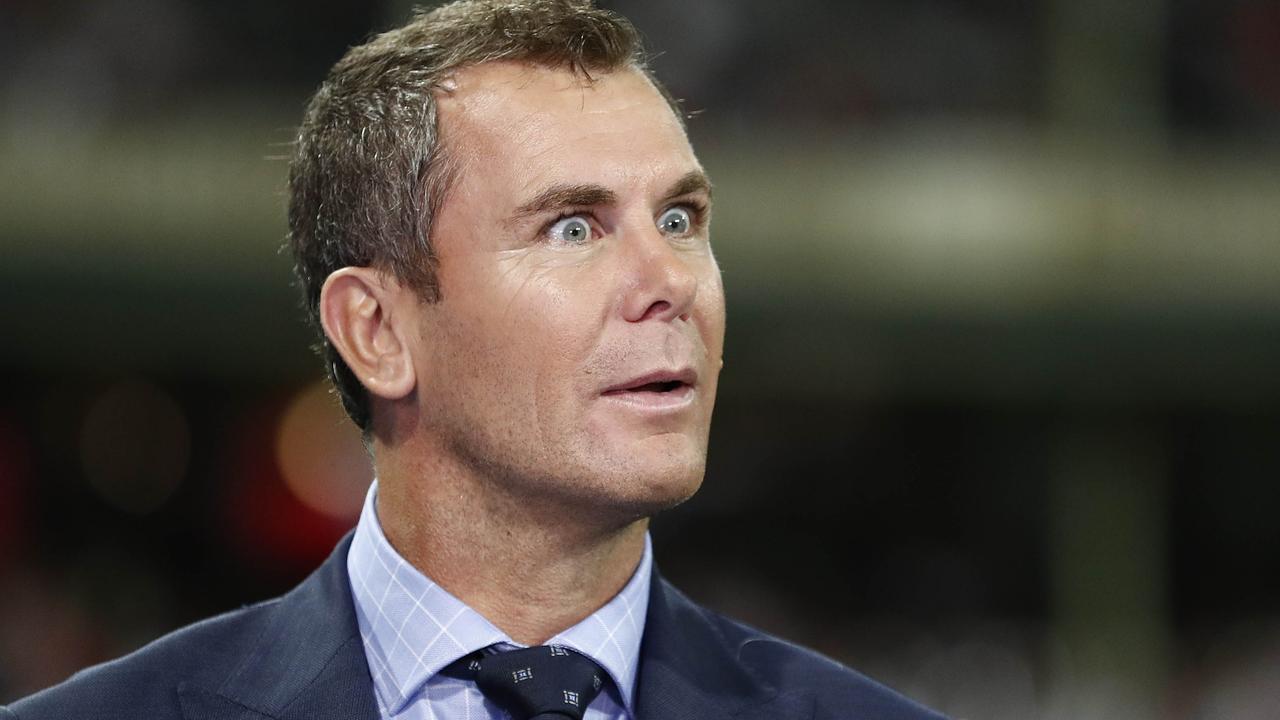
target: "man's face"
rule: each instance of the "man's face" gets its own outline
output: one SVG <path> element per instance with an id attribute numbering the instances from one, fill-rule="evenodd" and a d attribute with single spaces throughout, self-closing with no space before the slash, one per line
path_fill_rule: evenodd
<path id="1" fill-rule="evenodd" d="M 451 91 L 440 95 L 439 120 L 443 142 L 459 171 L 432 229 L 442 301 L 422 305 L 416 366 L 422 422 L 452 460 L 520 497 L 574 507 L 611 508 L 632 517 L 643 516 L 687 498 L 701 483 L 723 344 L 725 309 L 720 273 L 708 243 L 709 188 L 678 119 L 644 75 L 628 70 L 598 76 L 590 83 L 569 72 L 509 63 L 488 63 L 459 72 Z"/>

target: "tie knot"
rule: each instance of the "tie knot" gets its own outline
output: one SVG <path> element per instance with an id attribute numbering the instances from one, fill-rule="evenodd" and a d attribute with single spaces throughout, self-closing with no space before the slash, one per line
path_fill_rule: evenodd
<path id="1" fill-rule="evenodd" d="M 511 714 L 514 720 L 551 720 L 555 718 L 581 719 L 586 708 L 603 688 L 604 671 L 591 659 L 569 648 L 552 644 L 493 654 L 473 653 L 453 663 L 443 672 L 456 677 L 472 678 L 486 697 Z"/>

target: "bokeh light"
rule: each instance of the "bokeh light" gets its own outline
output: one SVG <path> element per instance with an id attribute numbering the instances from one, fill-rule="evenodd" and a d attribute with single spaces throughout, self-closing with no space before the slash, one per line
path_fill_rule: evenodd
<path id="1" fill-rule="evenodd" d="M 292 493 L 303 503 L 312 509 L 334 518 L 357 518 L 365 494 L 372 480 L 371 464 L 358 433 L 324 383 L 315 383 L 305 388 L 293 398 L 282 415 L 275 439 L 276 458 L 285 483 Z"/>
<path id="2" fill-rule="evenodd" d="M 94 400 L 85 416 L 80 435 L 81 460 L 86 479 L 101 498 L 118 509 L 135 514 L 147 514 L 159 508 L 173 493 L 185 475 L 190 452 L 190 432 L 184 412 L 168 393 L 145 381 L 131 380 L 112 385 Z"/>
<path id="3" fill-rule="evenodd" d="M 360 505 L 360 497 L 369 483 L 368 463 L 353 466 L 354 475 L 346 476 L 336 467 L 360 457 L 359 440 L 343 454 L 325 445 L 341 441 L 325 435 L 325 430 L 342 428 L 322 397 L 317 400 L 311 385 L 281 401 L 273 401 L 255 407 L 236 422 L 231 466 L 221 487 L 219 528 L 244 567 L 260 577 L 296 581 L 309 572 L 331 552 L 336 542 L 351 528 Z M 293 477 L 293 484 L 286 480 L 285 465 Z"/>

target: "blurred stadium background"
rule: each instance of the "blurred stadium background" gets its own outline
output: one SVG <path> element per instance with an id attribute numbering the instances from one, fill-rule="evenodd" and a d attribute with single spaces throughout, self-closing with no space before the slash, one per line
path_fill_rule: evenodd
<path id="1" fill-rule="evenodd" d="M 660 567 L 698 599 L 829 653 L 957 717 L 992 719 L 1277 718 L 1280 678 L 1280 5 L 1272 0 L 791 0 L 617 0 L 649 38 L 658 72 L 697 115 L 690 132 L 718 187 L 714 236 L 730 300 L 729 340 L 707 484 L 695 500 L 655 524 Z M 346 47 L 407 17 L 410 3 L 219 0 L 0 0 L 0 498 L 0 703 L 16 698 L 186 622 L 281 592 L 305 574 L 351 524 L 369 478 L 355 436 L 326 395 L 281 252 L 287 145 L 306 98 Z"/>

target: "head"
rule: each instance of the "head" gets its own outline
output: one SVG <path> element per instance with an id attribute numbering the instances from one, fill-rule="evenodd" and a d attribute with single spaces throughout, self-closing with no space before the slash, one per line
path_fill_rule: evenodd
<path id="1" fill-rule="evenodd" d="M 637 33 L 625 19 L 593 7 L 589 1 L 559 0 L 506 1 L 459 1 L 414 17 L 409 23 L 349 50 L 333 68 L 309 104 L 297 136 L 290 172 L 289 241 L 309 318 L 319 337 L 318 351 L 345 410 L 366 437 L 372 430 L 370 396 L 322 330 L 318 298 L 329 274 L 343 267 L 376 267 L 431 301 L 439 297 L 432 237 L 433 219 L 449 191 L 452 163 L 439 135 L 438 95 L 456 71 L 490 61 L 511 60 L 547 67 L 567 68 L 584 75 L 628 69 L 648 73 Z"/>
<path id="2" fill-rule="evenodd" d="M 437 9 L 346 53 L 314 96 L 300 131 L 291 174 L 290 237 L 310 316 L 322 330 L 322 353 L 344 407 L 375 448 L 425 447 L 491 480 L 569 499 L 607 496 L 641 514 L 689 495 L 701 479 L 722 344 L 724 309 L 719 273 L 707 243 L 711 188 L 686 139 L 676 106 L 646 70 L 635 31 L 626 21 L 582 1 L 525 0 L 520 2 L 459 2 Z"/>

